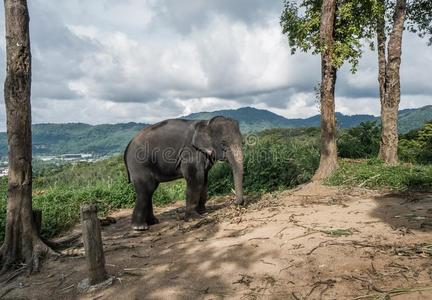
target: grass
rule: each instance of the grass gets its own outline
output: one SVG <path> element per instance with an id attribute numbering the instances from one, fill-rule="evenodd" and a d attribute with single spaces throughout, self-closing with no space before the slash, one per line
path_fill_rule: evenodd
<path id="1" fill-rule="evenodd" d="M 79 221 L 79 207 L 85 203 L 97 203 L 102 216 L 111 211 L 122 208 L 133 208 L 135 200 L 135 195 L 132 185 L 127 183 L 124 166 L 121 157 L 114 157 L 107 160 L 91 163 L 80 163 L 52 168 L 35 178 L 33 182 L 33 207 L 42 210 L 43 214 L 42 234 L 46 237 L 52 237 L 71 227 Z M 161 184 L 153 196 L 154 205 L 164 205 L 174 201 L 184 199 L 185 184 L 183 180 L 178 180 L 173 182 Z M 7 178 L 0 178 L 0 220 L 0 241 L 3 240 L 6 211 Z"/>
<path id="2" fill-rule="evenodd" d="M 327 180 L 327 184 L 337 186 L 350 186 L 363 187 L 371 189 L 388 189 L 402 191 L 408 191 L 412 190 L 419 191 L 427 191 L 432 190 L 432 165 L 423 165 L 401 164 L 393 166 L 388 166 L 376 159 L 368 160 L 341 160 L 339 169 Z"/>

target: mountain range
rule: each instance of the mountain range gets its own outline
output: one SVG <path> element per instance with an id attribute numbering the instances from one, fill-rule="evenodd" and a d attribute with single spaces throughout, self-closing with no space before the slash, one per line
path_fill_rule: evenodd
<path id="1" fill-rule="evenodd" d="M 206 112 L 194 113 L 182 118 L 195 120 L 202 119 L 209 119 L 215 116 L 220 115 L 233 118 L 239 121 L 242 132 L 248 132 L 259 131 L 271 128 L 287 128 L 310 127 L 320 127 L 320 115 L 316 115 L 312 117 L 303 119 L 289 119 L 266 110 L 258 109 L 250 107 L 246 107 L 235 110 L 222 110 L 210 112 Z M 399 110 L 399 123 L 398 125 L 400 133 L 406 133 L 411 130 L 418 128 L 428 121 L 432 120 L 432 104 L 419 108 Z M 346 115 L 336 112 L 337 124 L 339 128 L 349 128 L 359 125 L 361 122 L 372 121 L 380 122 L 380 118 L 372 115 Z"/>
<path id="2" fill-rule="evenodd" d="M 32 124 L 33 144 L 33 155 L 57 155 L 69 153 L 92 153 L 98 155 L 106 155 L 122 152 L 129 141 L 139 130 L 150 124 L 129 122 L 131 123 L 91 125 L 80 123 L 52 124 Z M 320 126 L 320 115 L 302 119 L 289 119 L 266 110 L 247 107 L 234 110 L 222 110 L 210 112 L 194 113 L 181 118 L 195 120 L 202 119 L 206 120 L 218 115 L 229 117 L 238 120 L 243 133 L 256 132 L 272 128 L 283 128 L 316 127 Z M 426 122 L 432 120 L 432 105 L 414 109 L 404 109 L 399 112 L 399 129 L 402 134 L 414 129 L 419 128 Z M 362 122 L 371 121 L 379 122 L 380 118 L 372 115 L 354 115 L 350 116 L 340 113 L 336 113 L 338 128 L 348 128 L 356 126 Z M 7 153 L 7 137 L 5 132 L 0 132 L 0 156 L 5 157 Z"/>

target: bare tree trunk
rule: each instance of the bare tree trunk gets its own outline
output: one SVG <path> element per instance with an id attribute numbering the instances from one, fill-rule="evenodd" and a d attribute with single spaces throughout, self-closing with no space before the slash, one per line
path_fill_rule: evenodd
<path id="1" fill-rule="evenodd" d="M 378 60 L 378 74 L 379 88 L 381 108 L 385 102 L 385 96 L 386 72 L 387 63 L 386 56 L 386 44 L 385 21 L 385 0 L 379 0 L 383 10 L 381 15 L 377 22 L 377 38 Z"/>
<path id="2" fill-rule="evenodd" d="M 336 132 L 335 105 L 335 87 L 337 71 L 333 64 L 332 53 L 334 42 L 334 38 L 336 7 L 336 0 L 324 0 L 322 5 L 321 16 L 320 35 L 321 43 L 324 48 L 321 54 L 322 75 L 321 90 L 321 154 L 319 167 L 312 180 L 321 180 L 329 176 L 338 166 L 337 159 Z"/>
<path id="3" fill-rule="evenodd" d="M 381 140 L 379 157 L 388 164 L 396 164 L 398 161 L 397 151 L 398 147 L 398 130 L 397 126 L 399 105 L 400 101 L 400 72 L 402 40 L 406 13 L 406 0 L 398 0 L 396 4 L 395 11 L 393 17 L 393 27 L 389 37 L 387 60 L 386 64 L 384 86 L 385 89 L 384 96 L 381 96 Z M 380 91 L 382 89 L 380 80 Z M 381 64 L 380 66 L 380 74 L 381 72 Z"/>
<path id="4" fill-rule="evenodd" d="M 2 272 L 23 261 L 30 268 L 30 272 L 38 269 L 40 254 L 49 250 L 39 237 L 37 226 L 33 217 L 32 204 L 32 169 L 31 162 L 32 158 L 31 139 L 31 107 L 30 103 L 31 85 L 31 58 L 29 32 L 29 18 L 26 0 L 5 0 L 6 43 L 7 63 L 7 73 L 4 90 L 6 109 L 9 153 L 8 196 L 6 229 L 4 243 L 0 249 L 0 255 L 2 262 Z"/>

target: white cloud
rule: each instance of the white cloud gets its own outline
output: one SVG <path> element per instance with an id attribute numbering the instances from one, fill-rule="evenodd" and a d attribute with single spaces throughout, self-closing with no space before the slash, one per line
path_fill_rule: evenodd
<path id="1" fill-rule="evenodd" d="M 81 0 L 59 1 L 36 0 L 30 2 L 32 48 L 33 52 L 33 122 L 64 122 L 109 123 L 135 121 L 153 122 L 194 112 L 250 106 L 267 109 L 290 118 L 313 116 L 318 113 L 314 89 L 320 78 L 320 66 L 319 57 L 301 53 L 292 56 L 279 24 L 282 2 L 278 0 L 194 0 L 188 1 L 166 0 L 101 0 L 87 1 Z M 367 113 L 377 115 L 379 111 L 376 53 L 367 50 L 360 63 L 358 73 L 353 75 L 345 65 L 339 73 L 336 89 L 337 97 L 336 109 L 347 114 Z M 431 50 L 424 41 L 411 34 L 405 34 L 401 72 L 403 94 L 400 108 L 423 106 L 431 103 L 432 89 L 429 72 L 432 67 Z M 0 41 L 0 69 L 4 70 L 4 37 Z M 1 115 L 4 125 L 4 106 L 0 106 Z"/>

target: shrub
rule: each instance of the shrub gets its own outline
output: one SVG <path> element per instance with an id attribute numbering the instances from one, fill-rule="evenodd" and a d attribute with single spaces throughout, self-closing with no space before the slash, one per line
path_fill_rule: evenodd
<path id="1" fill-rule="evenodd" d="M 259 139 L 255 145 L 247 146 L 244 151 L 244 189 L 246 193 L 262 193 L 291 187 L 308 181 L 313 175 L 319 163 L 319 151 L 315 140 L 301 141 L 295 140 L 275 143 L 267 139 Z M 224 194 L 229 193 L 233 188 L 233 180 L 231 168 L 227 163 L 219 163 L 214 166 L 209 175 L 209 191 L 210 195 Z"/>
<path id="2" fill-rule="evenodd" d="M 345 158 L 370 158 L 375 157 L 378 155 L 380 143 L 380 128 L 374 120 L 369 122 L 362 122 L 359 126 L 348 129 L 342 133 L 338 140 L 338 148 L 339 156 Z"/>
<path id="3" fill-rule="evenodd" d="M 432 190 L 432 166 L 426 166 L 407 164 L 403 164 L 392 166 L 387 165 L 376 159 L 357 161 L 357 162 L 341 160 L 339 169 L 327 180 L 327 184 L 339 186 L 357 186 L 375 189 L 387 188 L 400 191 L 413 190 Z"/>
<path id="4" fill-rule="evenodd" d="M 401 137 L 399 144 L 398 153 L 400 159 L 404 161 L 415 163 L 426 164 L 432 164 L 432 121 L 430 121 L 421 128 L 416 130 L 411 131 Z"/>

